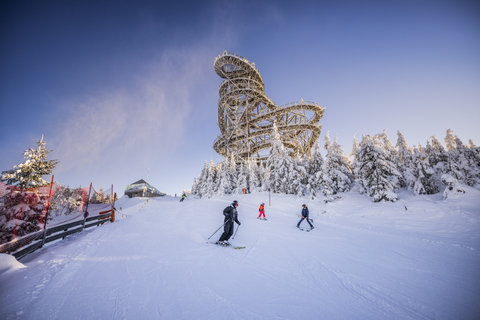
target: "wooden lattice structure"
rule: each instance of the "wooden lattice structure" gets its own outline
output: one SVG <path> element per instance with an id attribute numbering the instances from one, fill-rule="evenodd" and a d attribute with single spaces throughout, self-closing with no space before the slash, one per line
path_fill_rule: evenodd
<path id="1" fill-rule="evenodd" d="M 229 156 L 233 154 L 238 159 L 247 159 L 252 158 L 263 159 L 268 156 L 271 145 L 271 138 L 273 134 L 273 124 L 276 123 L 283 145 L 288 148 L 292 156 L 301 155 L 310 155 L 312 146 L 316 143 L 320 134 L 321 126 L 319 122 L 323 115 L 324 109 L 321 105 L 315 102 L 300 101 L 281 106 L 277 106 L 264 92 L 264 82 L 255 64 L 240 56 L 233 53 L 225 52 L 215 58 L 214 67 L 217 74 L 224 79 L 219 88 L 218 117 L 218 123 L 221 133 L 214 143 L 214 148 L 221 156 Z"/>

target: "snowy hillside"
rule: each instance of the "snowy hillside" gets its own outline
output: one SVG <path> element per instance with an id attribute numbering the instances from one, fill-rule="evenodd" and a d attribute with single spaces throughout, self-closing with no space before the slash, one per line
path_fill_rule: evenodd
<path id="1" fill-rule="evenodd" d="M 24 258 L 20 264 L 5 255 L 0 256 L 0 319 L 351 319 L 478 319 L 480 314 L 480 192 L 469 188 L 467 194 L 457 199 L 442 200 L 440 194 L 429 196 L 413 196 L 401 193 L 401 200 L 395 203 L 372 203 L 370 198 L 354 192 L 344 194 L 345 198 L 329 204 L 283 195 L 272 195 L 272 205 L 268 206 L 268 193 L 234 196 L 239 202 L 239 219 L 242 223 L 232 244 L 245 245 L 246 249 L 238 250 L 206 244 L 207 237 L 223 223 L 222 210 L 233 200 L 233 196 L 206 200 L 188 199 L 181 204 L 176 198 L 136 199 L 121 198 L 117 204 L 117 222 L 88 230 L 52 244 Z M 304 201 L 308 206 L 316 228 L 310 232 L 302 232 L 295 227 Z M 258 204 L 265 201 L 267 221 L 257 220 Z M 219 239 L 220 232 L 211 239 Z"/>

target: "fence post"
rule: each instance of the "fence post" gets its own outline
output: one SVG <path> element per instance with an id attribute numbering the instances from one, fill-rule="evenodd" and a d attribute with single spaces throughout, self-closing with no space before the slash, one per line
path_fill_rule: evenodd
<path id="1" fill-rule="evenodd" d="M 82 231 L 85 227 L 85 225 L 88 212 L 87 209 L 88 211 L 88 207 L 91 191 L 92 187 L 92 183 L 91 182 L 88 195 L 85 208 L 84 217 L 83 225 L 82 226 Z"/>
<path id="2" fill-rule="evenodd" d="M 50 186 L 49 195 L 47 202 L 46 211 L 46 213 L 44 219 L 44 230 L 41 248 L 45 244 L 46 230 L 47 221 L 48 217 L 49 209 L 50 202 L 52 190 L 54 179 L 54 175 L 52 175 L 52 178 Z"/>
<path id="3" fill-rule="evenodd" d="M 111 222 L 113 223 L 115 220 L 115 209 L 116 211 L 115 207 L 116 193 L 114 193 L 112 202 L 112 207 Z M 112 192 L 113 190 L 113 184 L 112 186 Z"/>

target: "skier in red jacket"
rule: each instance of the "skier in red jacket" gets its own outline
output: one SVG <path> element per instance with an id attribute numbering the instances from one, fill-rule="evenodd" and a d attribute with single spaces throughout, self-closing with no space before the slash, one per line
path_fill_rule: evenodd
<path id="1" fill-rule="evenodd" d="M 264 203 L 261 203 L 260 207 L 259 208 L 259 217 L 258 215 L 257 219 L 261 219 L 262 214 L 263 215 L 263 219 L 266 220 L 265 214 L 264 211 Z"/>

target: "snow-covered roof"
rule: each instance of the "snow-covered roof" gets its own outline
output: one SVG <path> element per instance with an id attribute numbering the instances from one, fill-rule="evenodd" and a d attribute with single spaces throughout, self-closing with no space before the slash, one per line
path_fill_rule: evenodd
<path id="1" fill-rule="evenodd" d="M 156 188 L 151 185 L 144 180 L 142 179 L 141 179 L 125 187 L 125 194 L 131 194 L 141 192 L 146 196 L 148 196 L 148 194 L 153 195 L 162 196 L 166 195 L 165 193 L 161 192 Z"/>

